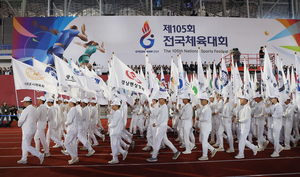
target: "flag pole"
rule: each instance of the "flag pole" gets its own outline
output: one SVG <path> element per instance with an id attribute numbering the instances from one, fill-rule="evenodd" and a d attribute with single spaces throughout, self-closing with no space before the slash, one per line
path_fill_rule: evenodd
<path id="1" fill-rule="evenodd" d="M 15 88 L 16 101 L 17 105 L 17 109 L 19 109 L 18 98 L 17 94 L 17 90 Z"/>
<path id="2" fill-rule="evenodd" d="M 34 105 L 36 105 L 36 94 L 34 89 Z"/>

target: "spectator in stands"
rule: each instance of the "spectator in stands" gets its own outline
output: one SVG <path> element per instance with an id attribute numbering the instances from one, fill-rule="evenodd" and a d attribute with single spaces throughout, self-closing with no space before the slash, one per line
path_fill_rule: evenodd
<path id="1" fill-rule="evenodd" d="M 232 53 L 234 61 L 236 62 L 238 67 L 240 67 L 241 66 L 240 59 L 241 54 L 238 48 L 234 48 L 233 51 L 233 53 Z"/>
<path id="2" fill-rule="evenodd" d="M 207 65 L 206 60 L 203 65 L 203 69 L 205 74 L 206 72 L 206 71 L 208 68 L 208 63 Z"/>
<path id="3" fill-rule="evenodd" d="M 189 71 L 193 73 L 195 70 L 195 66 L 191 60 L 190 68 L 189 66 Z"/>
<path id="4" fill-rule="evenodd" d="M 0 75 L 3 75 L 3 70 L 1 66 L 0 69 Z"/>
<path id="5" fill-rule="evenodd" d="M 189 69 L 189 68 L 187 61 L 183 67 L 184 71 L 186 71 L 186 73 Z"/>
<path id="6" fill-rule="evenodd" d="M 10 110 L 10 115 L 11 115 L 10 119 L 11 119 L 9 123 L 9 125 L 7 125 L 8 127 L 12 124 L 13 120 L 19 121 L 17 120 L 19 120 L 17 116 L 17 107 L 16 109 L 15 105 L 12 105 L 11 109 Z"/>
<path id="7" fill-rule="evenodd" d="M 264 47 L 262 45 L 259 51 L 259 53 L 261 65 L 262 67 L 264 63 L 264 55 L 265 55 L 264 51 Z"/>
<path id="8" fill-rule="evenodd" d="M 198 65 L 196 61 L 195 63 L 195 73 L 199 72 L 198 71 Z"/>
<path id="9" fill-rule="evenodd" d="M 7 101 L 3 101 L 1 109 L 2 116 L 3 115 L 1 119 L 1 125 L 3 125 L 3 121 L 6 116 L 6 121 L 7 119 L 6 123 L 8 126 L 9 122 L 9 115 L 8 117 L 9 113 L 9 107 L 6 102 Z"/>
<path id="10" fill-rule="evenodd" d="M 98 66 L 97 65 L 95 62 L 95 60 L 92 65 L 94 66 Z"/>

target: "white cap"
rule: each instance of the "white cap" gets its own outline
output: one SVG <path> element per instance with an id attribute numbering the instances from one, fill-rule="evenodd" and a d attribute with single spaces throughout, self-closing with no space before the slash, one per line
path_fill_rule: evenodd
<path id="1" fill-rule="evenodd" d="M 97 100 L 91 100 L 90 103 L 97 103 Z"/>
<path id="2" fill-rule="evenodd" d="M 256 94 L 252 97 L 253 99 L 262 97 L 262 95 L 258 93 Z"/>
<path id="3" fill-rule="evenodd" d="M 81 102 L 81 99 L 80 98 L 76 98 L 77 103 L 78 102 Z"/>
<path id="4" fill-rule="evenodd" d="M 200 100 L 205 100 L 209 101 L 209 97 L 208 99 L 207 94 L 202 94 L 200 98 Z"/>
<path id="5" fill-rule="evenodd" d="M 63 101 L 64 100 L 63 97 L 60 97 L 57 99 Z"/>
<path id="6" fill-rule="evenodd" d="M 268 96 L 271 98 L 275 98 L 279 99 L 279 95 L 275 94 L 275 95 Z"/>
<path id="7" fill-rule="evenodd" d="M 75 98 L 71 98 L 69 101 L 69 102 L 76 103 L 77 103 L 77 99 Z"/>
<path id="8" fill-rule="evenodd" d="M 69 102 L 69 100 L 68 99 L 64 99 L 64 102 Z"/>
<path id="9" fill-rule="evenodd" d="M 21 102 L 31 101 L 33 100 L 29 97 L 27 95 Z"/>
<path id="10" fill-rule="evenodd" d="M 47 102 L 54 102 L 54 99 L 53 98 L 49 98 L 48 97 Z"/>
<path id="11" fill-rule="evenodd" d="M 249 100 L 249 98 L 245 95 L 243 95 L 237 98 L 241 99 L 245 99 Z"/>
<path id="12" fill-rule="evenodd" d="M 111 105 L 119 105 L 120 107 L 120 99 L 115 99 Z"/>
<path id="13" fill-rule="evenodd" d="M 214 94 L 210 94 L 210 97 L 208 98 L 215 98 L 215 95 Z"/>
<path id="14" fill-rule="evenodd" d="M 160 94 L 156 97 L 159 99 L 163 99 L 167 100 L 167 98 L 168 98 L 166 94 Z"/>
<path id="15" fill-rule="evenodd" d="M 184 94 L 183 97 L 180 98 L 184 99 L 190 99 L 190 96 L 188 94 Z"/>
<path id="16" fill-rule="evenodd" d="M 89 103 L 89 100 L 87 99 L 83 99 L 82 102 L 87 103 Z"/>
<path id="17" fill-rule="evenodd" d="M 36 98 L 39 100 L 46 101 L 46 98 L 43 96 Z"/>

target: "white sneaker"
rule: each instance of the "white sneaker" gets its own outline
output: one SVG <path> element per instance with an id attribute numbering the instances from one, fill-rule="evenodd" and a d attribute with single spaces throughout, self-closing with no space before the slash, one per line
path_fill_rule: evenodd
<path id="1" fill-rule="evenodd" d="M 151 149 L 151 147 L 149 146 L 144 147 L 142 150 L 145 151 L 150 151 Z"/>
<path id="2" fill-rule="evenodd" d="M 50 157 L 50 153 L 44 153 L 44 157 Z"/>
<path id="3" fill-rule="evenodd" d="M 126 145 L 125 149 L 127 152 L 130 147 L 130 145 Z"/>
<path id="4" fill-rule="evenodd" d="M 277 153 L 279 153 L 283 150 L 285 149 L 281 146 L 279 148 L 279 152 Z"/>
<path id="5" fill-rule="evenodd" d="M 257 154 L 258 150 L 258 146 L 255 146 L 254 150 L 253 151 L 253 155 L 255 156 Z"/>
<path id="6" fill-rule="evenodd" d="M 85 147 L 83 147 L 79 149 L 83 151 L 87 150 L 89 150 Z"/>
<path id="7" fill-rule="evenodd" d="M 79 162 L 79 158 L 77 157 L 72 158 L 70 161 L 68 161 L 70 165 L 75 164 L 73 163 L 78 163 Z"/>
<path id="8" fill-rule="evenodd" d="M 235 143 L 239 143 L 239 140 L 236 140 Z"/>
<path id="9" fill-rule="evenodd" d="M 214 157 L 217 152 L 218 152 L 217 149 L 214 149 L 211 153 L 211 157 Z"/>
<path id="10" fill-rule="evenodd" d="M 216 148 L 218 149 L 216 150 L 221 152 L 225 151 L 224 148 Z"/>
<path id="11" fill-rule="evenodd" d="M 265 149 L 269 143 L 268 139 L 267 141 L 263 143 L 263 148 Z"/>
<path id="12" fill-rule="evenodd" d="M 89 153 L 85 155 L 87 156 L 92 156 L 95 152 L 95 150 L 92 150 L 88 152 Z"/>
<path id="13" fill-rule="evenodd" d="M 293 145 L 294 149 L 296 147 L 298 143 L 298 139 L 296 139 Z"/>
<path id="14" fill-rule="evenodd" d="M 39 156 L 40 164 L 43 164 L 44 160 L 44 154 L 41 154 L 40 158 Z"/>
<path id="15" fill-rule="evenodd" d="M 191 154 L 193 152 L 189 151 L 185 150 L 187 151 L 182 152 L 182 154 Z"/>
<path id="16" fill-rule="evenodd" d="M 114 160 L 112 160 L 107 163 L 111 164 L 115 164 L 120 162 L 119 161 L 112 159 Z"/>
<path id="17" fill-rule="evenodd" d="M 94 147 L 95 147 L 99 145 L 100 144 L 96 143 L 91 146 Z"/>
<path id="18" fill-rule="evenodd" d="M 229 149 L 225 152 L 230 153 L 232 153 L 236 151 L 233 149 Z"/>
<path id="19" fill-rule="evenodd" d="M 69 156 L 69 152 L 68 154 L 67 150 L 61 150 L 62 153 L 68 156 Z"/>
<path id="20" fill-rule="evenodd" d="M 215 144 L 211 146 L 215 147 L 218 147 L 220 145 L 218 144 Z"/>
<path id="21" fill-rule="evenodd" d="M 180 148 L 185 148 L 185 145 L 181 145 Z"/>
<path id="22" fill-rule="evenodd" d="M 22 160 L 17 161 L 18 164 L 27 164 L 27 161 L 25 161 L 21 159 Z"/>
<path id="23" fill-rule="evenodd" d="M 240 159 L 244 158 L 244 155 L 239 155 L 235 156 L 236 159 Z"/>
<path id="24" fill-rule="evenodd" d="M 180 140 L 179 136 L 176 140 L 175 138 L 175 142 L 179 142 Z"/>
<path id="25" fill-rule="evenodd" d="M 123 162 L 125 160 L 128 154 L 128 151 L 125 151 L 123 154 Z"/>
<path id="26" fill-rule="evenodd" d="M 279 157 L 279 154 L 274 152 L 275 153 L 271 154 L 271 157 Z"/>
<path id="27" fill-rule="evenodd" d="M 259 149 L 256 151 L 260 152 L 265 150 L 262 148 L 257 148 Z"/>
<path id="28" fill-rule="evenodd" d="M 105 140 L 105 135 L 103 133 L 102 137 L 104 143 Z"/>
<path id="29" fill-rule="evenodd" d="M 286 147 L 285 145 L 284 150 L 291 150 L 291 147 L 287 146 Z"/>
<path id="30" fill-rule="evenodd" d="M 215 144 L 215 141 L 211 141 L 208 143 L 212 144 Z"/>
<path id="31" fill-rule="evenodd" d="M 195 144 L 191 143 L 191 147 L 190 145 L 191 150 L 193 150 L 195 146 Z"/>
<path id="32" fill-rule="evenodd" d="M 57 148 L 61 147 L 61 146 L 57 144 L 53 146 L 53 148 Z"/>
<path id="33" fill-rule="evenodd" d="M 203 156 L 197 159 L 201 161 L 207 160 L 208 160 L 208 159 L 207 155 L 206 157 Z"/>

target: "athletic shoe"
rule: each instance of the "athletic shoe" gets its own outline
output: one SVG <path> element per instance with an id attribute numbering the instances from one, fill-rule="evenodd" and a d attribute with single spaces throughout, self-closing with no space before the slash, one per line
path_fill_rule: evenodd
<path id="1" fill-rule="evenodd" d="M 193 150 L 195 146 L 195 144 L 191 143 L 191 147 L 190 145 L 191 150 Z"/>
<path id="2" fill-rule="evenodd" d="M 233 149 L 227 149 L 226 152 L 228 153 L 232 153 L 236 151 Z"/>
<path id="3" fill-rule="evenodd" d="M 179 147 L 181 148 L 185 148 L 185 145 L 184 144 Z"/>
<path id="4" fill-rule="evenodd" d="M 236 140 L 235 143 L 239 143 L 239 140 Z"/>
<path id="5" fill-rule="evenodd" d="M 44 157 L 50 157 L 50 153 L 44 153 Z"/>
<path id="6" fill-rule="evenodd" d="M 18 164 L 27 164 L 27 161 L 25 161 L 21 159 L 22 160 L 17 161 Z"/>
<path id="7" fill-rule="evenodd" d="M 95 152 L 95 150 L 92 150 L 88 152 L 89 153 L 85 155 L 87 156 L 92 156 Z"/>
<path id="8" fill-rule="evenodd" d="M 175 142 L 179 142 L 180 140 L 179 136 L 176 140 L 175 138 Z"/>
<path id="9" fill-rule="evenodd" d="M 211 141 L 208 143 L 212 144 L 215 144 L 215 141 Z"/>
<path id="10" fill-rule="evenodd" d="M 61 146 L 57 144 L 53 146 L 53 148 L 57 148 L 61 147 Z"/>
<path id="11" fill-rule="evenodd" d="M 207 157 L 203 156 L 197 159 L 201 161 L 208 160 L 208 157 L 206 156 Z"/>
<path id="12" fill-rule="evenodd" d="M 153 157 L 149 158 L 146 160 L 149 162 L 156 162 L 157 160 L 157 158 L 151 158 Z"/>
<path id="13" fill-rule="evenodd" d="M 244 155 L 239 155 L 235 156 L 236 159 L 240 159 L 244 158 Z"/>
<path id="14" fill-rule="evenodd" d="M 128 154 L 128 151 L 125 151 L 123 154 L 123 162 L 125 160 Z"/>
<path id="15" fill-rule="evenodd" d="M 41 151 L 44 151 L 44 149 L 41 149 Z"/>
<path id="16" fill-rule="evenodd" d="M 215 144 L 211 146 L 215 147 L 218 147 L 220 145 L 218 144 Z"/>
<path id="17" fill-rule="evenodd" d="M 224 148 L 216 148 L 218 149 L 216 150 L 221 152 L 225 151 Z"/>
<path id="18" fill-rule="evenodd" d="M 271 157 L 279 157 L 279 154 L 274 152 L 275 153 L 271 154 Z"/>
<path id="19" fill-rule="evenodd" d="M 102 137 L 104 143 L 105 140 L 105 135 L 103 133 Z"/>
<path id="20" fill-rule="evenodd" d="M 70 160 L 72 161 L 69 161 L 70 166 L 71 165 L 75 163 L 79 162 L 79 158 L 77 157 L 75 157 Z"/>
<path id="21" fill-rule="evenodd" d="M 214 157 L 215 155 L 218 151 L 215 149 L 211 152 L 211 157 Z"/>
<path id="22" fill-rule="evenodd" d="M 126 145 L 125 150 L 128 151 L 128 150 L 130 146 L 131 145 Z"/>
<path id="23" fill-rule="evenodd" d="M 175 153 L 174 154 L 174 155 L 172 159 L 175 160 L 178 158 L 181 153 L 178 151 Z"/>
<path id="24" fill-rule="evenodd" d="M 262 148 L 258 148 L 257 151 L 260 152 L 265 150 Z"/>
<path id="25" fill-rule="evenodd" d="M 96 143 L 91 146 L 94 147 L 95 147 L 99 145 L 100 144 Z"/>
<path id="26" fill-rule="evenodd" d="M 191 154 L 192 152 L 187 150 L 181 153 L 185 154 Z"/>
<path id="27" fill-rule="evenodd" d="M 119 151 L 117 155 L 121 155 L 121 153 Z M 111 153 L 109 154 L 113 156 L 113 153 Z"/>
<path id="28" fill-rule="evenodd" d="M 285 145 L 284 150 L 291 150 L 291 147 L 287 146 L 286 147 Z"/>
<path id="29" fill-rule="evenodd" d="M 194 145 L 193 150 L 198 148 L 195 146 Z"/>
<path id="30" fill-rule="evenodd" d="M 160 146 L 160 150 L 165 149 L 166 149 L 166 146 Z"/>
<path id="31" fill-rule="evenodd" d="M 40 158 L 39 156 L 40 164 L 43 164 L 44 160 L 44 154 L 41 154 Z"/>
<path id="32" fill-rule="evenodd" d="M 293 147 L 296 147 L 298 143 L 298 140 L 296 139 L 293 145 Z"/>
<path id="33" fill-rule="evenodd" d="M 130 145 L 132 148 L 133 150 L 135 146 L 135 141 L 132 141 Z"/>
<path id="34" fill-rule="evenodd" d="M 130 137 L 131 141 L 133 137 L 133 134 L 131 134 Z"/>
<path id="35" fill-rule="evenodd" d="M 151 147 L 149 146 L 144 147 L 142 150 L 145 151 L 150 151 L 151 149 Z"/>
<path id="36" fill-rule="evenodd" d="M 85 147 L 83 147 L 79 149 L 83 151 L 87 150 L 89 150 Z"/>
<path id="37" fill-rule="evenodd" d="M 69 152 L 68 154 L 67 150 L 61 150 L 62 153 L 68 156 L 69 156 Z"/>
<path id="38" fill-rule="evenodd" d="M 263 148 L 265 149 L 269 143 L 268 139 L 267 141 L 263 143 Z"/>
<path id="39" fill-rule="evenodd" d="M 279 152 L 277 153 L 279 153 L 283 150 L 285 149 L 281 146 L 279 148 Z"/>
<path id="40" fill-rule="evenodd" d="M 257 154 L 258 150 L 258 146 L 255 146 L 254 150 L 253 151 L 253 155 L 255 156 Z"/>

